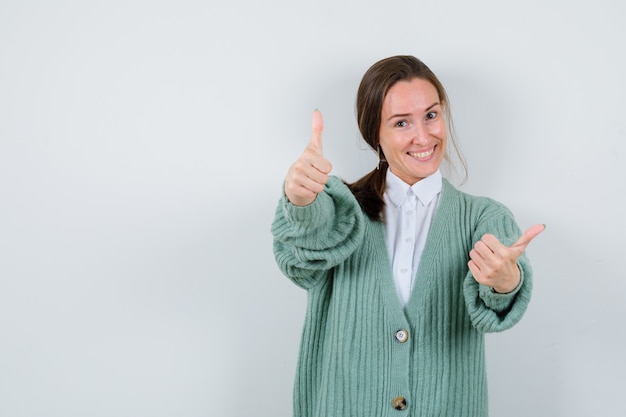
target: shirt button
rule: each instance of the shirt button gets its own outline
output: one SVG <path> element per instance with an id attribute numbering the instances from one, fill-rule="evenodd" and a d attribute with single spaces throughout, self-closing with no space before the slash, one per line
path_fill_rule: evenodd
<path id="1" fill-rule="evenodd" d="M 406 268 L 401 268 L 400 271 L 402 273 L 407 273 L 408 271 L 408 269 Z"/>
<path id="2" fill-rule="evenodd" d="M 397 397 L 392 400 L 393 407 L 397 410 L 402 410 L 406 409 L 407 405 L 406 399 L 404 397 L 400 396 Z"/>
<path id="3" fill-rule="evenodd" d="M 400 329 L 395 333 L 395 337 L 398 342 L 403 343 L 407 341 L 409 337 L 408 331 L 404 330 L 405 329 Z"/>

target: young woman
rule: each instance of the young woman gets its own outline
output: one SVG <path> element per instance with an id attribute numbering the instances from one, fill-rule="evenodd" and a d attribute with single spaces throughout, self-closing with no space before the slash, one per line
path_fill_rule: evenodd
<path id="1" fill-rule="evenodd" d="M 275 256 L 280 269 L 295 283 L 308 291 L 308 302 L 294 391 L 294 413 L 295 417 L 488 416 L 484 346 L 484 333 L 506 330 L 521 320 L 531 297 L 531 269 L 523 250 L 544 228 L 543 224 L 534 226 L 521 235 L 510 211 L 495 201 L 462 193 L 441 176 L 440 167 L 453 143 L 448 97 L 438 79 L 424 63 L 412 56 L 395 56 L 376 62 L 364 75 L 357 94 L 357 116 L 361 135 L 381 159 L 375 169 L 351 185 L 329 175 L 331 164 L 322 154 L 322 116 L 314 111 L 310 144 L 288 171 L 272 228 Z"/>

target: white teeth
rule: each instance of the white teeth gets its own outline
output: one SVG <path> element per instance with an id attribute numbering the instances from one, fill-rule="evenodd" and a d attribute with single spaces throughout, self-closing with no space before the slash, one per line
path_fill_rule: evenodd
<path id="1" fill-rule="evenodd" d="M 415 158 L 420 159 L 421 159 L 425 158 L 429 156 L 434 152 L 434 148 L 431 149 L 431 150 L 424 152 L 417 153 L 413 153 L 409 152 L 409 155 Z"/>

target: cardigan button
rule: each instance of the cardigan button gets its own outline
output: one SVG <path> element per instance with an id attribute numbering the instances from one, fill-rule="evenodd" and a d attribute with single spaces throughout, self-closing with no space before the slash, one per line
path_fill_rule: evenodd
<path id="1" fill-rule="evenodd" d="M 395 333 L 395 337 L 398 342 L 403 343 L 407 341 L 409 337 L 408 331 L 404 330 L 405 329 L 400 329 Z"/>
<path id="2" fill-rule="evenodd" d="M 402 410 L 406 409 L 407 405 L 406 399 L 404 397 L 400 396 L 397 397 L 392 400 L 393 407 L 397 410 Z"/>

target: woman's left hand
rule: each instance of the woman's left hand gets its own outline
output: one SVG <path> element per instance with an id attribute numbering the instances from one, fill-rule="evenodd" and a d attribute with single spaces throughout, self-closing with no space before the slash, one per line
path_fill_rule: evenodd
<path id="1" fill-rule="evenodd" d="M 497 293 L 507 293 L 513 291 L 519 285 L 520 279 L 520 273 L 517 263 L 518 259 L 526 249 L 529 243 L 540 233 L 545 229 L 545 225 L 539 224 L 528 228 L 516 243 L 509 247 L 502 244 L 494 235 L 486 234 L 475 244 L 473 249 L 469 252 L 470 259 L 468 266 L 476 281 L 481 284 L 492 287 Z"/>

